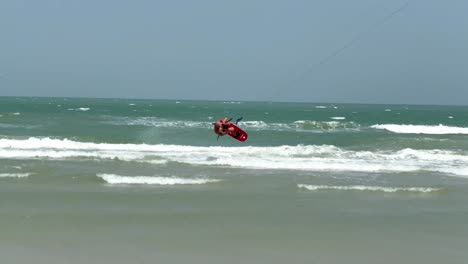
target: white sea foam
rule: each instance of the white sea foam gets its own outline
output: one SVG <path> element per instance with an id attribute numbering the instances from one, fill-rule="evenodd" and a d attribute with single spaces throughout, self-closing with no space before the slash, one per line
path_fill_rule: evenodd
<path id="1" fill-rule="evenodd" d="M 242 126 L 250 128 L 265 129 L 269 127 L 270 125 L 263 121 L 243 121 L 242 124 Z"/>
<path id="2" fill-rule="evenodd" d="M 413 125 L 386 124 L 378 124 L 371 126 L 371 128 L 380 129 L 390 131 L 395 133 L 410 134 L 468 134 L 468 128 L 462 127 L 456 127 L 446 126 L 441 124 L 437 126 Z"/>
<path id="3" fill-rule="evenodd" d="M 155 164 L 167 164 L 168 162 L 168 160 L 163 160 L 151 159 L 149 160 L 143 160 L 139 161 L 138 160 L 136 161 L 140 162 Z"/>
<path id="4" fill-rule="evenodd" d="M 330 117 L 331 119 L 336 120 L 344 120 L 347 118 L 345 117 Z"/>
<path id="5" fill-rule="evenodd" d="M 215 179 L 193 178 L 166 177 L 154 176 L 124 176 L 112 174 L 97 174 L 97 178 L 98 177 L 111 184 L 139 184 L 162 185 L 190 185 L 211 183 L 216 182 L 220 181 Z"/>
<path id="6" fill-rule="evenodd" d="M 28 177 L 32 174 L 30 173 L 0 173 L 0 178 L 23 178 Z"/>
<path id="7" fill-rule="evenodd" d="M 211 128 L 212 124 L 209 122 L 194 121 L 174 120 L 168 120 L 155 117 L 141 117 L 136 119 L 130 118 L 126 118 L 116 121 L 110 123 L 119 125 L 138 126 L 161 127 L 168 128 Z"/>
<path id="8" fill-rule="evenodd" d="M 245 121 L 241 122 L 243 128 L 251 130 L 253 129 L 260 130 L 287 131 L 312 131 L 321 132 L 330 130 L 345 129 L 355 129 L 360 127 L 353 122 L 326 121 L 301 120 L 298 120 L 292 123 L 267 123 L 263 121 Z"/>
<path id="9" fill-rule="evenodd" d="M 66 110 L 71 111 L 88 111 L 91 109 L 89 108 L 79 107 L 81 108 L 69 108 Z"/>
<path id="10" fill-rule="evenodd" d="M 320 109 L 325 109 L 328 107 L 324 106 L 315 106 L 315 108 Z"/>
<path id="11" fill-rule="evenodd" d="M 16 113 L 13 113 L 13 115 L 20 115 L 22 113 L 18 112 L 14 112 Z"/>
<path id="12" fill-rule="evenodd" d="M 423 193 L 436 192 L 441 190 L 441 188 L 419 187 L 394 187 L 372 186 L 357 185 L 347 186 L 341 186 L 321 185 L 317 185 L 297 184 L 298 187 L 313 191 L 324 190 L 329 190 L 352 191 L 361 191 L 384 192 L 388 193 L 403 192 L 416 192 Z"/>
<path id="13" fill-rule="evenodd" d="M 328 121 L 323 121 L 303 120 L 298 120 L 293 123 L 295 129 L 312 130 L 327 130 L 348 129 L 355 129 L 359 128 L 359 125 L 353 122 Z"/>
<path id="14" fill-rule="evenodd" d="M 255 147 L 251 146 L 239 147 L 208 147 L 177 145 L 119 144 L 112 144 L 70 141 L 66 139 L 36 138 L 30 138 L 26 140 L 0 139 L 0 158 L 7 159 L 74 159 L 78 158 L 93 159 L 115 159 L 134 162 L 156 163 L 176 162 L 194 165 L 217 166 L 226 166 L 256 169 L 280 169 L 318 171 L 390 172 L 427 171 L 440 172 L 462 176 L 468 176 L 468 156 L 466 152 L 446 150 L 417 150 L 408 148 L 396 151 L 360 151 L 348 150 L 329 145 L 308 145 L 265 147 Z"/>

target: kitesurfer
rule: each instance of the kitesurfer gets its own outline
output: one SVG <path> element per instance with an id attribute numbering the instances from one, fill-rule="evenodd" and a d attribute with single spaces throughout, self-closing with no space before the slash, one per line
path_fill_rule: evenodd
<path id="1" fill-rule="evenodd" d="M 228 126 L 232 123 L 230 121 L 233 119 L 223 118 L 225 119 L 221 119 L 214 123 L 213 122 L 214 128 L 214 132 L 220 136 L 223 136 L 231 132 L 231 134 L 234 130 L 234 128 Z"/>

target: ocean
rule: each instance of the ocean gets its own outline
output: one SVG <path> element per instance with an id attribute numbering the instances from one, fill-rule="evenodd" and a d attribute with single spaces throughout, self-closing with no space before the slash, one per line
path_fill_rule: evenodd
<path id="1" fill-rule="evenodd" d="M 468 263 L 468 106 L 382 105 L 216 101 L 0 97 L 0 255 L 3 263 L 262 263 Z M 250 136 L 245 143 L 226 136 L 216 139 L 211 123 L 223 117 L 244 118 L 238 123 Z"/>

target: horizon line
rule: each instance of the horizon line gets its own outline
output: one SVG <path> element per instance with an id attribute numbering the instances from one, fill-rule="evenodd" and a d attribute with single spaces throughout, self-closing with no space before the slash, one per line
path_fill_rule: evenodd
<path id="1" fill-rule="evenodd" d="M 244 100 L 222 99 L 189 99 L 161 98 L 151 98 L 129 97 L 107 97 L 71 96 L 47 96 L 27 95 L 29 96 L 21 95 L 16 96 L 14 95 L 0 95 L 0 98 L 49 98 L 72 99 L 94 99 L 117 100 L 145 100 L 168 101 L 193 101 L 204 102 L 202 101 L 211 102 L 235 102 L 258 103 L 287 103 L 310 104 L 343 104 L 366 105 L 403 105 L 426 106 L 459 106 L 461 107 L 468 106 L 468 104 L 450 104 L 418 103 L 380 103 L 358 102 L 335 102 L 325 101 L 319 102 L 315 101 L 287 101 L 265 100 Z"/>

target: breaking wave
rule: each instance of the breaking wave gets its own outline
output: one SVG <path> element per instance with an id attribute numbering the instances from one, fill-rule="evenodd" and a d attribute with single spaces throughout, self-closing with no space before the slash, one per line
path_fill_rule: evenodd
<path id="1" fill-rule="evenodd" d="M 252 146 L 234 147 L 170 145 L 160 144 L 156 145 L 142 144 L 115 144 L 80 142 L 64 139 L 38 138 L 30 138 L 25 140 L 5 139 L 0 139 L 0 158 L 7 159 L 74 159 L 78 158 L 93 159 L 114 159 L 133 162 L 140 162 L 158 164 L 169 162 L 175 162 L 193 165 L 216 166 L 225 166 L 254 169 L 276 169 L 318 171 L 388 172 L 431 171 L 464 176 L 468 176 L 468 154 L 462 151 L 452 150 L 418 150 L 409 148 L 392 151 L 361 151 L 349 150 L 331 145 L 309 145 L 256 147 Z"/>

